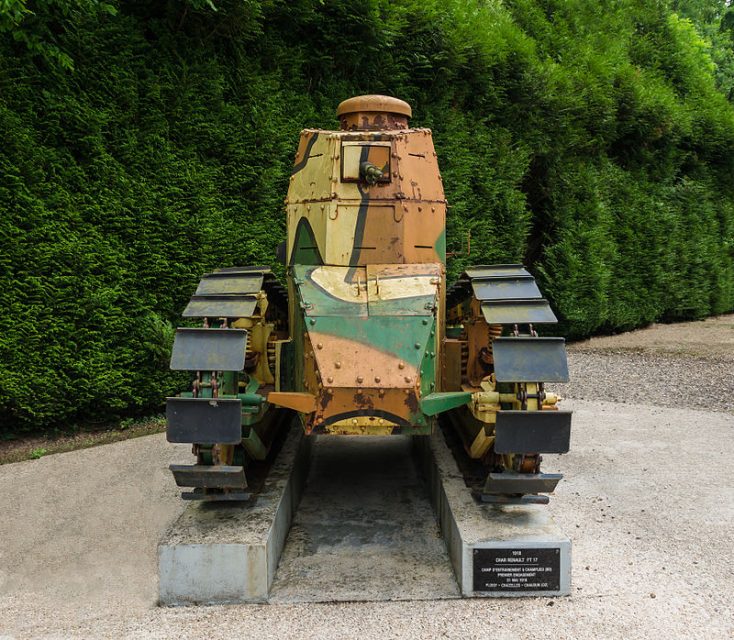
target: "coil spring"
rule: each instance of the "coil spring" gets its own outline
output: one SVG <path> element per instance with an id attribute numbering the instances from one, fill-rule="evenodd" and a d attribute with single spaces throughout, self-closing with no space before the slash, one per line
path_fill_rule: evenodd
<path id="1" fill-rule="evenodd" d="M 268 366 L 272 374 L 275 375 L 276 367 L 276 344 L 274 340 L 269 340 L 266 345 L 267 356 Z"/>
<path id="2" fill-rule="evenodd" d="M 461 374 L 462 380 L 467 379 L 468 373 L 468 361 L 469 353 L 468 342 L 468 338 L 466 330 L 464 329 L 459 337 L 461 341 Z"/>
<path id="3" fill-rule="evenodd" d="M 501 337 L 503 329 L 502 324 L 494 324 L 492 325 L 487 325 L 488 329 L 488 350 L 492 356 L 492 348 L 494 339 Z"/>

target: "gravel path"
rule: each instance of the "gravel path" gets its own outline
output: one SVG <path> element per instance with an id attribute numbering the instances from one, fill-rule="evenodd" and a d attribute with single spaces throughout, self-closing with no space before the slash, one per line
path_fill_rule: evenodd
<path id="1" fill-rule="evenodd" d="M 500 600 L 430 600 L 407 602 L 244 605 L 220 607 L 157 608 L 157 540 L 184 508 L 166 469 L 169 463 L 189 461 L 188 447 L 173 447 L 157 435 L 0 467 L 0 640 L 35 638 L 193 639 L 272 638 L 320 639 L 383 638 L 613 639 L 705 637 L 709 640 L 734 639 L 734 574 L 730 568 L 734 537 L 734 423 L 730 405 L 715 398 L 732 398 L 730 337 L 733 315 L 706 324 L 647 330 L 642 344 L 633 344 L 642 332 L 571 345 L 570 362 L 573 376 L 565 406 L 575 411 L 570 454 L 546 459 L 545 470 L 566 475 L 547 509 L 573 542 L 572 594 L 569 598 Z M 691 338 L 681 347 L 681 332 L 699 336 L 712 327 L 705 348 L 697 348 Z M 601 397 L 630 403 L 600 402 Z"/>
<path id="2" fill-rule="evenodd" d="M 98 448 L 96 462 L 72 453 L 0 467 L 0 510 L 9 515 L 2 523 L 4 577 L 0 585 L 0 638 L 218 639 L 257 638 L 335 639 L 402 638 L 596 639 L 681 638 L 732 639 L 734 632 L 734 577 L 729 560 L 734 543 L 734 444 L 731 418 L 723 413 L 569 400 L 568 405 L 576 412 L 571 453 L 547 460 L 546 471 L 566 474 L 548 508 L 559 526 L 571 537 L 573 546 L 572 596 L 566 598 L 505 600 L 429 600 L 406 602 L 244 605 L 220 607 L 159 608 L 155 606 L 155 542 L 179 510 L 174 488 L 164 474 L 168 461 L 177 458 L 160 434 Z M 706 451 L 705 481 L 693 481 L 702 477 L 698 451 Z M 102 471 L 108 463 L 126 471 L 124 475 Z M 97 490 L 102 479 L 113 480 L 99 495 Z M 65 489 L 53 489 L 60 478 L 66 477 Z M 139 467 L 125 461 L 138 455 Z M 68 473 L 86 468 L 87 474 Z"/>
<path id="3" fill-rule="evenodd" d="M 652 326 L 638 331 L 612 336 L 600 337 L 568 345 L 568 353 L 571 382 L 565 385 L 552 385 L 552 390 L 570 398 L 698 409 L 734 413 L 734 315 L 730 314 L 697 322 Z"/>
<path id="4" fill-rule="evenodd" d="M 550 389 L 570 398 L 609 401 L 631 404 L 642 404 L 669 407 L 681 407 L 734 413 L 734 358 L 705 358 L 649 352 L 636 352 L 620 350 L 594 351 L 570 351 L 568 356 L 571 375 L 571 383 L 548 385 Z"/>

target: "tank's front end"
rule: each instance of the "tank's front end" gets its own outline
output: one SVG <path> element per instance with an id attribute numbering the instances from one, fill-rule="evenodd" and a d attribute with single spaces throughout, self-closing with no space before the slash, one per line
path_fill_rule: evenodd
<path id="1" fill-rule="evenodd" d="M 291 318 L 292 352 L 291 393 L 282 389 L 272 400 L 299 411 L 307 433 L 383 435 L 396 433 L 418 435 L 430 433 L 434 419 L 421 412 L 421 400 L 439 386 L 445 291 L 445 221 L 446 205 L 430 130 L 408 128 L 409 106 L 402 101 L 382 96 L 364 96 L 343 102 L 338 112 L 342 127 L 340 131 L 307 130 L 302 133 L 287 198 L 288 228 L 287 255 Z"/>
<path id="2" fill-rule="evenodd" d="M 297 360 L 302 362 L 303 391 L 315 396 L 314 411 L 304 415 L 305 431 L 316 433 L 381 435 L 395 433 L 422 434 L 430 432 L 432 421 L 420 410 L 420 399 L 435 389 L 437 382 L 438 338 L 435 314 L 442 275 L 440 264 L 388 264 L 363 267 L 299 266 L 293 270 L 302 316 L 302 354 L 297 354 Z"/>

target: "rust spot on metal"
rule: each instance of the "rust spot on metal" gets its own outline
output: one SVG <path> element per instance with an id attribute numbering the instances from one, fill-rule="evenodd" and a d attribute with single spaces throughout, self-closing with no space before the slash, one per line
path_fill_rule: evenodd
<path id="1" fill-rule="evenodd" d="M 405 404 L 408 408 L 411 414 L 415 414 L 420 412 L 420 405 L 416 394 L 413 390 L 407 394 L 405 400 Z"/>
<path id="2" fill-rule="evenodd" d="M 374 409 L 374 403 L 373 398 L 368 395 L 364 394 L 359 390 L 354 396 L 354 403 L 356 408 L 361 409 Z"/>
<path id="3" fill-rule="evenodd" d="M 319 400 L 319 405 L 322 411 L 326 410 L 329 404 L 333 398 L 333 392 L 329 389 L 323 388 Z"/>

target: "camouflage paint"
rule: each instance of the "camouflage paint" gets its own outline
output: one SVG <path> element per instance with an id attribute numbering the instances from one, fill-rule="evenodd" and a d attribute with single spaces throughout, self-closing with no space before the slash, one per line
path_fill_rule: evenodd
<path id="1" fill-rule="evenodd" d="M 287 413 L 267 410 L 272 404 L 298 411 L 307 433 L 350 434 L 428 434 L 435 426 L 435 415 L 444 412 L 464 443 L 467 454 L 494 471 L 484 486 L 482 500 L 504 504 L 518 502 L 518 487 L 535 494 L 542 452 L 560 452 L 569 436 L 569 412 L 549 421 L 559 399 L 534 380 L 559 381 L 568 373 L 562 339 L 539 338 L 532 325 L 557 321 L 530 273 L 520 265 L 472 266 L 448 291 L 445 285 L 446 203 L 430 130 L 408 128 L 411 111 L 407 103 L 386 96 L 360 96 L 344 101 L 337 110 L 342 131 L 305 130 L 301 135 L 286 201 L 287 223 L 286 255 L 288 296 L 287 323 L 284 291 L 265 267 L 234 267 L 205 275 L 183 315 L 203 318 L 203 329 L 180 329 L 172 363 L 185 370 L 201 366 L 202 335 L 212 343 L 205 346 L 206 369 L 230 369 L 217 378 L 217 372 L 199 371 L 191 391 L 180 395 L 206 404 L 216 396 L 241 406 L 242 444 L 194 444 L 197 466 L 173 469 L 182 486 L 205 487 L 215 493 L 184 494 L 190 499 L 246 499 L 244 468 L 247 458 L 263 459 Z M 245 335 L 236 350 L 244 349 L 244 364 L 228 357 L 233 345 L 224 343 L 238 330 Z M 521 453 L 510 453 L 506 442 L 495 452 L 495 443 L 512 436 Z M 228 467 L 242 464 L 235 488 Z M 521 424 L 528 442 L 518 442 L 514 425 Z M 201 336 L 187 342 L 181 335 Z"/>
<path id="2" fill-rule="evenodd" d="M 369 96 L 364 111 L 340 114 L 343 131 L 304 130 L 301 135 L 286 201 L 288 235 L 287 254 L 292 335 L 295 343 L 295 391 L 316 396 L 316 411 L 302 415 L 307 433 L 429 433 L 434 421 L 420 410 L 420 397 L 437 390 L 440 341 L 436 319 L 443 307 L 445 268 L 445 225 L 446 203 L 430 130 L 408 128 L 409 105 L 391 98 Z"/>

